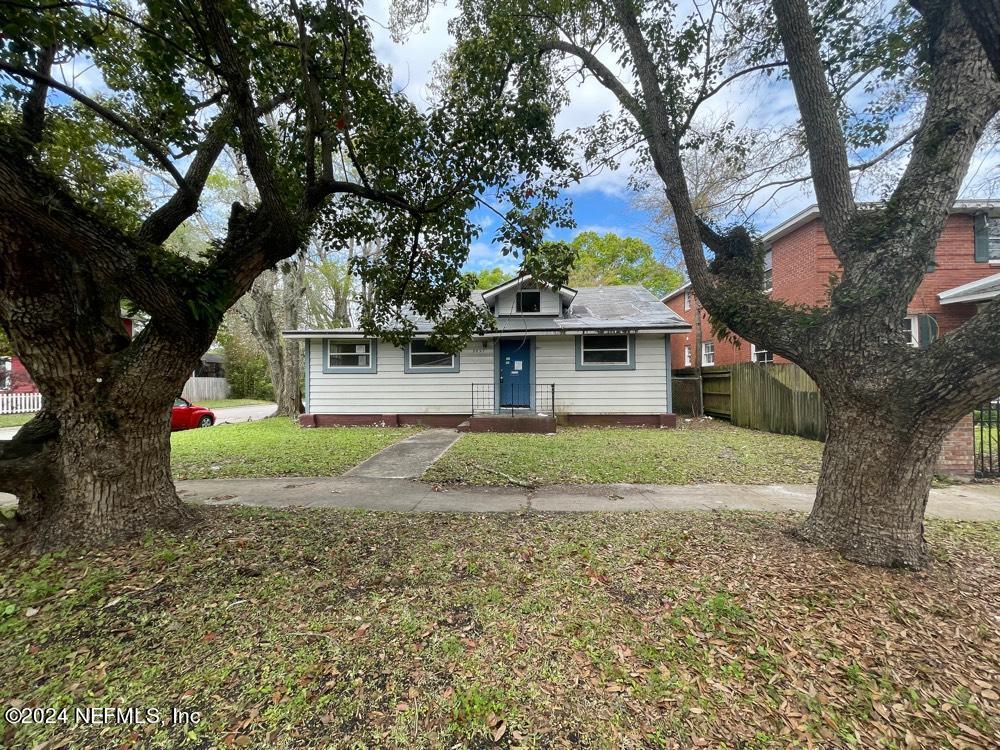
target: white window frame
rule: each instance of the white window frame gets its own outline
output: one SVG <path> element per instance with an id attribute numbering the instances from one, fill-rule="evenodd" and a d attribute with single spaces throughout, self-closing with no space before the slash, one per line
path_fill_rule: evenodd
<path id="1" fill-rule="evenodd" d="M 757 348 L 755 344 L 751 344 L 751 362 L 765 364 L 773 363 L 774 359 L 773 353 L 768 350 Z M 763 354 L 770 358 L 762 360 L 758 359 L 758 354 Z"/>
<path id="2" fill-rule="evenodd" d="M 919 348 L 919 326 L 918 317 L 914 315 L 908 315 L 903 318 L 903 321 L 908 321 L 910 324 L 910 340 L 907 344 L 914 348 Z M 899 329 L 902 333 L 902 324 Z"/>
<path id="3" fill-rule="evenodd" d="M 685 344 L 684 349 L 684 367 L 692 367 L 692 350 L 690 344 Z"/>
<path id="4" fill-rule="evenodd" d="M 342 371 L 372 371 L 375 348 L 372 339 L 329 339 L 325 348 L 326 361 L 324 363 L 324 370 L 337 372 Z M 366 363 L 355 365 L 333 364 L 331 359 L 335 356 L 366 356 Z M 360 345 L 365 346 L 365 352 L 334 352 L 333 347 L 339 345 L 352 345 L 356 347 Z"/>
<path id="5" fill-rule="evenodd" d="M 427 350 L 416 353 L 419 355 L 442 355 L 450 358 L 449 363 L 440 365 L 422 365 L 414 364 L 413 359 L 413 344 L 419 342 L 426 345 L 427 339 L 413 339 L 406 348 L 407 363 L 407 371 L 456 371 L 458 364 L 457 355 L 453 353 L 448 353 L 441 350 Z"/>
<path id="6" fill-rule="evenodd" d="M 714 366 L 715 362 L 715 349 L 714 342 L 708 341 L 702 342 L 702 366 Z"/>
<path id="7" fill-rule="evenodd" d="M 685 290 L 684 294 L 683 309 L 688 312 L 691 308 L 691 293 L 690 289 Z"/>
<path id="8" fill-rule="evenodd" d="M 580 366 L 586 368 L 615 368 L 628 369 L 634 366 L 632 353 L 633 345 L 631 337 L 626 334 L 597 334 L 592 336 L 580 336 Z M 588 353 L 601 352 L 620 352 L 625 351 L 626 357 L 624 362 L 587 361 L 586 357 Z M 621 338 L 625 341 L 623 346 L 597 348 L 593 347 L 587 348 L 588 341 L 593 342 L 597 337 L 606 338 Z"/>
<path id="9" fill-rule="evenodd" d="M 773 257 L 772 250 L 768 250 L 765 254 L 763 262 L 765 275 L 764 286 L 764 293 L 770 294 L 773 290 Z"/>

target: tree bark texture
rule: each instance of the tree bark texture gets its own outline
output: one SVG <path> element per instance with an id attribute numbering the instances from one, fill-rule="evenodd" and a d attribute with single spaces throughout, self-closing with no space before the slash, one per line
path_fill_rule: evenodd
<path id="1" fill-rule="evenodd" d="M 803 538 L 838 550 L 848 559 L 871 565 L 917 569 L 927 563 L 927 549 L 923 533 L 923 519 L 935 466 L 948 425 L 940 423 L 933 427 L 925 424 L 915 430 L 902 429 L 896 420 L 849 402 L 833 404 L 828 403 L 828 430 L 815 504 L 800 532 Z"/>

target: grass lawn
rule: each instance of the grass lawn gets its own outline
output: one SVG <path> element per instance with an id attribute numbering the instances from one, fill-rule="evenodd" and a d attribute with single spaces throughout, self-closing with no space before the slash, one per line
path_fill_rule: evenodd
<path id="1" fill-rule="evenodd" d="M 257 405 L 267 404 L 272 402 L 254 399 L 225 399 L 221 400 L 198 400 L 193 403 L 211 409 L 217 409 Z"/>
<path id="2" fill-rule="evenodd" d="M 0 415 L 0 428 L 14 427 L 22 425 L 33 419 L 36 413 L 29 413 L 25 414 L 8 414 Z"/>
<path id="3" fill-rule="evenodd" d="M 822 448 L 819 442 L 734 427 L 717 421 L 672 429 L 580 428 L 560 428 L 555 435 L 474 433 L 465 434 L 425 475 L 424 480 L 489 485 L 504 484 L 509 480 L 486 469 L 491 468 L 522 481 L 535 484 L 582 483 L 637 483 L 682 484 L 704 482 L 724 482 L 745 484 L 808 483 L 817 481 Z"/>
<path id="4" fill-rule="evenodd" d="M 936 563 L 921 574 L 863 568 L 799 543 L 787 533 L 796 517 L 743 513 L 454 516 L 211 508 L 193 534 L 153 534 L 140 544 L 94 555 L 0 556 L 0 679 L 5 704 L 60 707 L 120 706 L 201 712 L 197 725 L 0 725 L 2 747 L 145 748 L 667 748 L 992 748 L 1000 730 L 1000 648 L 995 617 L 1000 608 L 1000 524 L 927 523 Z"/>
<path id="5" fill-rule="evenodd" d="M 174 479 L 293 476 L 336 476 L 387 446 L 414 433 L 415 429 L 354 427 L 342 428 L 301 428 L 292 419 L 272 418 L 253 422 L 217 425 L 212 427 L 174 433 L 171 437 L 172 448 L 171 459 Z"/>

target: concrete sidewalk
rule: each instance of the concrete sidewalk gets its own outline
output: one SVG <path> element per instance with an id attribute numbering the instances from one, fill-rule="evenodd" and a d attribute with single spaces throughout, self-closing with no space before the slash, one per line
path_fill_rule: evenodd
<path id="1" fill-rule="evenodd" d="M 211 505 L 244 505 L 276 507 L 346 508 L 408 512 L 466 512 L 479 513 L 528 511 L 555 512 L 667 510 L 710 510 L 733 509 L 769 511 L 809 511 L 815 496 L 815 485 L 697 485 L 675 486 L 623 484 L 605 485 L 556 485 L 532 490 L 514 487 L 469 487 L 458 485 L 434 485 L 408 479 L 389 479 L 347 475 L 337 478 L 304 478 L 189 480 L 176 483 L 184 500 Z M 927 516 L 961 520 L 1000 520 L 1000 485 L 971 484 L 932 490 Z"/>

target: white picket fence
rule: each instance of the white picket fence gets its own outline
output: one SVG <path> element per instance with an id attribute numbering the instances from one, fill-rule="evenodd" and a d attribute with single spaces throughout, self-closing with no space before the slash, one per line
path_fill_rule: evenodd
<path id="1" fill-rule="evenodd" d="M 42 397 L 40 393 L 0 393 L 0 414 L 10 414 L 31 413 L 39 411 L 42 406 Z"/>

